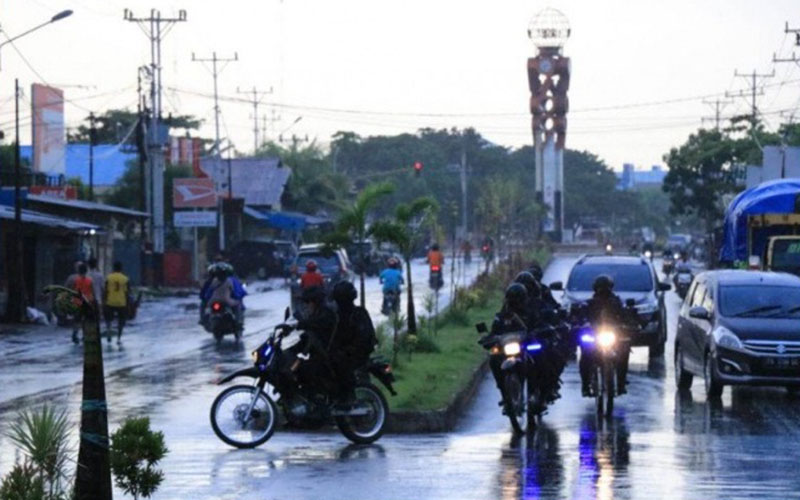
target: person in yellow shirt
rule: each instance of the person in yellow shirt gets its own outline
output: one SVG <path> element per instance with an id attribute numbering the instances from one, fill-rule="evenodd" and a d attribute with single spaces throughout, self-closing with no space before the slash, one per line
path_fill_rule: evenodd
<path id="1" fill-rule="evenodd" d="M 104 307 L 107 335 L 107 339 L 110 344 L 112 337 L 111 323 L 116 315 L 117 320 L 117 343 L 121 345 L 121 337 L 128 313 L 127 309 L 128 303 L 129 279 L 126 275 L 122 273 L 122 266 L 121 262 L 117 261 L 113 263 L 113 272 L 107 276 L 105 286 L 105 294 Z"/>

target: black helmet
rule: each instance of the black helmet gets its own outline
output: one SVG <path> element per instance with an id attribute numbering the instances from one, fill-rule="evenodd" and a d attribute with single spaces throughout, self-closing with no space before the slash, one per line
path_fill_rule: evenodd
<path id="1" fill-rule="evenodd" d="M 357 298 L 358 294 L 354 285 L 349 281 L 343 281 L 345 280 L 339 282 L 333 287 L 332 296 L 335 302 L 339 304 L 352 303 Z"/>
<path id="2" fill-rule="evenodd" d="M 325 292 L 323 288 L 317 286 L 313 286 L 303 290 L 301 296 L 301 300 L 304 302 L 322 303 L 325 298 Z"/>
<path id="3" fill-rule="evenodd" d="M 534 277 L 536 281 L 541 283 L 543 276 L 543 270 L 541 266 L 537 261 L 533 261 L 529 266 L 528 272 Z"/>
<path id="4" fill-rule="evenodd" d="M 597 277 L 593 284 L 593 289 L 595 293 L 611 293 L 614 287 L 614 283 L 613 279 L 608 275 L 603 274 Z"/>
<path id="5" fill-rule="evenodd" d="M 531 273 L 527 271 L 523 271 L 518 273 L 514 280 L 514 283 L 518 283 L 523 285 L 526 289 L 528 296 L 532 298 L 541 298 L 541 287 L 539 283 Z"/>
<path id="6" fill-rule="evenodd" d="M 439 251 L 439 247 L 438 243 L 433 243 L 431 247 L 431 250 L 435 251 Z"/>
<path id="7" fill-rule="evenodd" d="M 524 309 L 527 303 L 528 295 L 524 285 L 517 283 L 513 283 L 505 290 L 505 303 L 513 310 L 520 311 Z"/>

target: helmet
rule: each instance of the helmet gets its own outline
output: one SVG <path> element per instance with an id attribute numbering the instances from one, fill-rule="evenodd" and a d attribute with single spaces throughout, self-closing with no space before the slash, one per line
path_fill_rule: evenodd
<path id="1" fill-rule="evenodd" d="M 513 283 L 505 290 L 505 300 L 507 305 L 513 310 L 519 311 L 524 309 L 528 298 L 528 294 L 524 285 L 517 283 Z"/>
<path id="2" fill-rule="evenodd" d="M 392 257 L 388 259 L 388 265 L 390 268 L 399 269 L 400 265 L 400 263 L 398 259 L 394 257 Z"/>
<path id="3" fill-rule="evenodd" d="M 439 251 L 439 247 L 438 243 L 433 243 L 431 247 L 431 250 L 435 251 Z"/>
<path id="4" fill-rule="evenodd" d="M 541 286 L 539 283 L 531 273 L 526 271 L 522 271 L 514 278 L 514 283 L 518 283 L 523 285 L 528 293 L 529 297 L 536 298 L 541 298 Z"/>
<path id="5" fill-rule="evenodd" d="M 304 289 L 301 295 L 301 300 L 304 302 L 322 303 L 326 297 L 324 289 L 322 287 L 315 286 Z"/>
<path id="6" fill-rule="evenodd" d="M 354 285 L 348 281 L 340 281 L 333 287 L 332 296 L 335 302 L 340 303 L 352 303 L 357 298 L 358 294 Z"/>
<path id="7" fill-rule="evenodd" d="M 537 261 L 532 261 L 529 266 L 528 271 L 534 278 L 537 282 L 541 282 L 543 275 L 543 270 L 541 266 Z"/>
<path id="8" fill-rule="evenodd" d="M 307 261 L 305 265 L 306 269 L 308 272 L 312 272 L 316 270 L 317 268 L 317 264 L 315 260 L 311 259 Z"/>
<path id="9" fill-rule="evenodd" d="M 603 274 L 597 277 L 593 284 L 593 289 L 595 293 L 611 293 L 614 287 L 614 282 L 612 278 L 608 275 Z"/>

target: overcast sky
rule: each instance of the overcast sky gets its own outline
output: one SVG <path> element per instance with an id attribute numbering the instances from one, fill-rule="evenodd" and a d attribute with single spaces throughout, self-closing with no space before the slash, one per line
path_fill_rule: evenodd
<path id="1" fill-rule="evenodd" d="M 89 112 L 136 105 L 136 67 L 149 62 L 149 43 L 136 24 L 122 21 L 125 6 L 141 17 L 158 7 L 166 17 L 186 8 L 189 21 L 176 25 L 163 42 L 164 111 L 194 114 L 206 120 L 201 134 L 213 137 L 213 110 L 211 73 L 191 59 L 193 51 L 198 57 L 238 55 L 239 61 L 227 65 L 219 79 L 220 95 L 246 98 L 236 90 L 273 88 L 258 111 L 282 118 L 269 125 L 268 137 L 299 135 L 326 143 L 336 130 L 353 130 L 363 135 L 412 132 L 421 127 L 473 126 L 493 143 L 517 147 L 531 142 L 526 60 L 536 52 L 525 34 L 530 16 L 548 5 L 562 10 L 570 20 L 573 33 L 564 50 L 572 61 L 567 147 L 595 152 L 616 170 L 626 161 L 643 168 L 661 162 L 661 156 L 699 126 L 701 117 L 712 113 L 700 98 L 748 88 L 746 79 L 734 78 L 734 70 L 775 72 L 758 103 L 772 128 L 780 122 L 779 110 L 795 110 L 800 104 L 800 71 L 795 64 L 772 64 L 772 54 L 791 56 L 795 37 L 784 34 L 784 23 L 800 28 L 800 5 L 797 0 L 577 0 L 548 1 L 406 0 L 399 2 L 380 0 L 77 0 L 0 0 L 0 25 L 11 37 L 65 8 L 74 9 L 74 15 L 18 41 L 16 46 L 45 81 L 65 88 L 67 97 L 75 102 L 66 106 L 67 127 L 77 125 Z M 11 133 L 13 78 L 18 77 L 25 88 L 38 79 L 11 46 L 3 46 L 0 76 L 0 127 Z M 227 100 L 222 102 L 222 136 L 229 136 L 240 152 L 253 150 L 252 106 Z M 738 98 L 724 110 L 726 115 L 747 111 L 750 99 Z M 29 122 L 29 103 L 23 103 L 23 123 Z M 22 143 L 29 143 L 30 133 L 26 127 Z"/>

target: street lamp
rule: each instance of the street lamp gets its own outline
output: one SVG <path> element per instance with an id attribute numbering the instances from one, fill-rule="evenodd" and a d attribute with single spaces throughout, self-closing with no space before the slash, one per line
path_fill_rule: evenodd
<path id="1" fill-rule="evenodd" d="M 51 17 L 51 19 L 32 28 L 22 33 L 10 38 L 4 42 L 0 43 L 0 47 L 1 47 L 27 35 L 43 27 L 68 17 L 74 14 L 72 10 L 67 9 L 58 13 Z"/>

